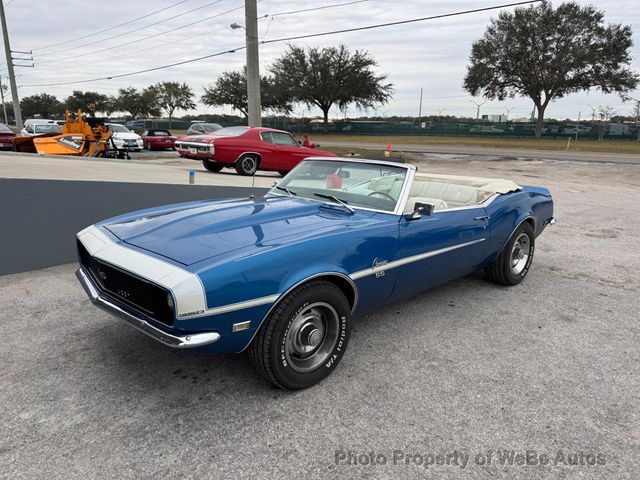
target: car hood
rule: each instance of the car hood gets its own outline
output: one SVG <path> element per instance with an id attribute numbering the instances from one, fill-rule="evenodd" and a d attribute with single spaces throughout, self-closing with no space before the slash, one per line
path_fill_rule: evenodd
<path id="1" fill-rule="evenodd" d="M 113 132 L 113 137 L 116 138 L 123 140 L 137 140 L 141 138 L 138 134 L 134 133 L 120 132 Z"/>
<path id="2" fill-rule="evenodd" d="M 340 207 L 328 206 L 320 202 L 281 196 L 269 196 L 264 198 L 198 202 L 172 206 L 146 214 L 132 215 L 104 222 L 102 226 L 126 243 L 160 255 L 187 266 L 209 259 L 225 260 L 234 257 L 255 254 L 293 242 L 341 231 L 359 224 L 369 223 L 376 213 L 358 210 L 355 215 L 346 214 Z"/>

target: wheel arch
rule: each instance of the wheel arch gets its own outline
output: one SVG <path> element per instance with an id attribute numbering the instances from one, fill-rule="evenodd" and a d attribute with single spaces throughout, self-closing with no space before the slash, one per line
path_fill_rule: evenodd
<path id="1" fill-rule="evenodd" d="M 262 157 L 260 153 L 252 151 L 245 151 L 247 152 L 243 152 L 237 156 L 236 160 L 233 162 L 234 166 L 244 155 L 251 155 L 257 158 L 258 167 L 260 166 L 262 159 Z"/>
<path id="2" fill-rule="evenodd" d="M 526 223 L 530 224 L 534 232 L 534 236 L 535 238 L 536 226 L 536 222 L 535 218 L 532 213 L 529 212 L 515 224 L 515 227 L 514 227 L 504 243 L 501 247 L 498 253 L 502 252 L 516 232 L 522 225 Z"/>
<path id="3" fill-rule="evenodd" d="M 253 341 L 258 332 L 266 320 L 284 298 L 296 289 L 312 281 L 319 280 L 324 280 L 333 284 L 343 292 L 349 303 L 352 314 L 355 310 L 358 302 L 358 292 L 357 287 L 353 281 L 345 273 L 326 271 L 307 276 L 292 285 L 283 292 L 277 299 L 262 318 L 253 335 L 242 350 L 245 351 Z"/>

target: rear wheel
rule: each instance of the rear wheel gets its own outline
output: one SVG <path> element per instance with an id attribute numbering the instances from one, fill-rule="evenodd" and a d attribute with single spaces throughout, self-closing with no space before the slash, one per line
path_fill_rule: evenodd
<path id="1" fill-rule="evenodd" d="M 502 251 L 498 256 L 486 270 L 487 276 L 493 281 L 505 285 L 515 285 L 520 283 L 527 274 L 533 259 L 535 247 L 535 243 L 534 230 L 530 223 L 524 222 L 514 233 Z"/>
<path id="2" fill-rule="evenodd" d="M 337 366 L 345 352 L 349 336 L 350 306 L 343 292 L 330 282 L 318 280 L 307 283 L 295 290 L 282 300 L 264 322 L 249 348 L 249 355 L 257 370 L 270 382 L 282 388 L 294 390 L 306 388 L 319 382 L 330 374 Z"/>
<path id="3" fill-rule="evenodd" d="M 224 165 L 207 159 L 203 159 L 202 162 L 206 170 L 213 172 L 220 172 L 224 167 Z"/>
<path id="4" fill-rule="evenodd" d="M 258 166 L 258 159 L 254 155 L 246 154 L 238 159 L 235 164 L 235 168 L 238 174 L 247 176 L 251 176 L 255 174 L 257 170 Z"/>

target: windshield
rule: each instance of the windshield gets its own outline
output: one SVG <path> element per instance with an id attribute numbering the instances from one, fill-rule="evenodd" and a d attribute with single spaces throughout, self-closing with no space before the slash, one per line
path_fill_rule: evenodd
<path id="1" fill-rule="evenodd" d="M 109 129 L 114 132 L 126 133 L 130 133 L 130 130 L 126 127 L 122 125 L 113 124 L 109 124 Z"/>
<path id="2" fill-rule="evenodd" d="M 295 196 L 316 200 L 321 200 L 338 205 L 342 202 L 349 207 L 358 207 L 384 211 L 392 213 L 396 208 L 404 183 L 407 172 L 406 168 L 380 164 L 342 161 L 315 160 L 305 160 L 293 169 L 270 193 Z"/>
<path id="3" fill-rule="evenodd" d="M 35 125 L 34 126 L 34 133 L 38 134 L 51 133 L 60 133 L 61 131 L 60 126 L 56 124 L 37 124 Z"/>
<path id="4" fill-rule="evenodd" d="M 206 124 L 201 124 L 204 129 L 205 132 L 211 132 L 222 129 L 222 126 L 218 124 L 212 123 L 204 123 Z"/>
<path id="5" fill-rule="evenodd" d="M 243 126 L 239 126 L 235 127 L 228 127 L 219 129 L 214 132 L 214 135 L 219 136 L 225 136 L 229 137 L 234 136 L 239 136 L 245 133 L 249 130 L 249 127 Z"/>

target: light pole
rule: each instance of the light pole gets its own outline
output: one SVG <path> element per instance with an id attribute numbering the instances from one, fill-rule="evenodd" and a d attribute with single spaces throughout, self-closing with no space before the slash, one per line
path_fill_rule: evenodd
<path id="1" fill-rule="evenodd" d="M 257 4 L 256 0 L 245 0 L 245 20 L 246 28 L 236 23 L 229 25 L 233 29 L 245 28 L 246 36 L 246 64 L 247 86 L 248 118 L 248 123 L 250 127 L 259 127 L 262 125 L 261 116 L 261 105 L 260 84 L 259 61 L 258 34 L 257 23 Z"/>
<path id="2" fill-rule="evenodd" d="M 4 3 L 0 0 L 0 21 L 3 32 L 3 36 L 6 59 L 7 67 L 12 98 L 16 125 L 18 132 L 23 128 L 22 118 L 14 70 L 13 61 L 10 45 L 8 32 L 4 8 Z"/>
<path id="3" fill-rule="evenodd" d="M 480 103 L 473 100 L 470 101 L 475 104 L 477 107 L 477 113 L 476 120 L 479 120 L 480 114 L 480 107 L 486 103 L 488 102 L 486 101 Z"/>
<path id="4" fill-rule="evenodd" d="M 2 103 L 4 118 L 5 125 L 8 125 L 8 119 L 5 101 L 4 94 L 4 86 L 2 83 L 2 77 L 0 74 L 0 96 Z"/>

